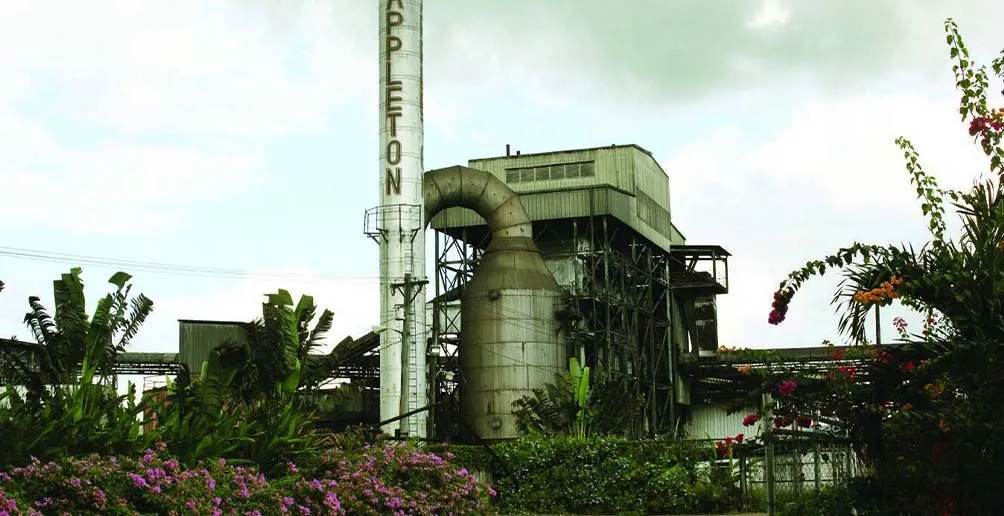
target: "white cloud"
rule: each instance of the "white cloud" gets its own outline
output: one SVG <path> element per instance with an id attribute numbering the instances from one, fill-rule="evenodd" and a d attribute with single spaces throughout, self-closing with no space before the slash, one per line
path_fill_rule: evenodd
<path id="1" fill-rule="evenodd" d="M 954 96 L 935 97 L 898 93 L 850 96 L 805 102 L 778 132 L 765 135 L 744 133 L 734 126 L 720 129 L 661 160 L 671 175 L 674 220 L 692 243 L 720 243 L 734 254 L 730 266 L 731 292 L 720 300 L 721 340 L 730 345 L 761 347 L 816 345 L 822 338 L 836 339 L 836 317 L 828 305 L 840 276 L 812 280 L 796 299 L 786 322 L 776 329 L 766 325 L 771 293 L 789 271 L 855 240 L 880 244 L 910 242 L 921 244 L 930 240 L 904 165 L 903 155 L 892 140 L 901 135 L 910 138 L 921 155 L 921 163 L 944 187 L 965 188 L 988 166 L 986 160 L 967 135 L 965 126 L 958 120 Z M 905 310 L 884 311 L 885 340 L 892 338 L 891 319 Z"/>
<path id="2" fill-rule="evenodd" d="M 69 4 L 53 0 L 0 4 L 0 125 L 0 191 L 33 193 L 29 195 L 6 195 L 0 207 L 0 228 L 25 228 L 29 219 L 33 229 L 55 228 L 79 233 L 158 232 L 182 229 L 190 222 L 190 203 L 234 196 L 264 180 L 260 139 L 312 128 L 328 121 L 332 105 L 358 96 L 369 81 L 369 53 L 357 45 L 360 12 L 349 3 L 303 2 L 278 7 L 244 2 L 205 3 L 192 0 L 140 2 L 109 0 Z"/>
<path id="3" fill-rule="evenodd" d="M 773 27 L 782 26 L 786 24 L 790 18 L 790 12 L 776 0 L 765 0 L 761 5 L 760 9 L 747 21 L 747 26 L 753 29 L 763 29 Z"/>
<path id="4" fill-rule="evenodd" d="M 255 137 L 283 133 L 319 124 L 333 104 L 358 94 L 366 80 L 359 67 L 371 68 L 350 41 L 356 13 L 350 9 L 338 9 L 326 3 L 297 2 L 297 9 L 280 11 L 242 2 L 200 2 L 193 0 L 138 2 L 107 0 L 69 4 L 53 0 L 4 4 L 0 8 L 0 68 L 6 74 L 29 73 L 36 87 L 47 88 L 46 102 L 58 108 L 63 117 L 76 117 L 127 132 L 158 132 Z"/>
<path id="5" fill-rule="evenodd" d="M 111 141 L 86 148 L 67 147 L 54 140 L 42 121 L 4 115 L 0 112 L 0 184 L 7 193 L 0 205 L 0 229 L 30 228 L 34 230 L 55 228 L 82 234 L 102 234 L 125 233 L 141 230 L 146 234 L 185 228 L 189 221 L 186 209 L 192 202 L 224 198 L 256 186 L 263 179 L 259 154 L 245 148 L 228 148 L 216 146 L 180 147 Z"/>
<path id="6" fill-rule="evenodd" d="M 950 98 L 934 99 L 900 92 L 888 95 L 866 95 L 808 102 L 795 115 L 784 130 L 748 156 L 747 166 L 777 180 L 795 182 L 818 194 L 836 209 L 874 209 L 878 215 L 895 204 L 896 208 L 913 207 L 914 192 L 908 185 L 903 154 L 893 141 L 901 135 L 910 139 L 921 155 L 926 169 L 948 186 L 960 187 L 966 184 L 987 165 L 973 145 L 957 115 L 957 102 Z"/>

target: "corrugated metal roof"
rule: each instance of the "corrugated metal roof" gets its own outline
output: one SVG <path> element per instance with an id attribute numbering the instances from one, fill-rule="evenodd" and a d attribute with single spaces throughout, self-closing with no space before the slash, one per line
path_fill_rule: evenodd
<path id="1" fill-rule="evenodd" d="M 552 151 L 533 153 L 523 153 L 514 149 L 509 156 L 503 155 L 491 157 L 478 158 L 470 161 L 502 159 L 531 156 L 543 156 L 564 153 L 572 153 L 592 151 L 612 149 L 634 148 L 652 157 L 652 152 L 636 144 L 623 144 L 621 145 L 614 144 L 607 146 L 603 146 L 571 149 Z M 516 152 L 521 153 L 517 156 Z"/>

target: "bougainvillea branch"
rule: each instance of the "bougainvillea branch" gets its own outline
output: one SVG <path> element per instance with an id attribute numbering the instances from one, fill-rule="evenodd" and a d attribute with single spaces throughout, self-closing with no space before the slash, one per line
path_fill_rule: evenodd
<path id="1" fill-rule="evenodd" d="M 744 400 L 747 407 L 756 395 L 773 394 L 772 403 L 743 421 L 751 424 L 762 417 L 765 432 L 772 426 L 796 431 L 814 415 L 813 430 L 839 434 L 850 439 L 866 462 L 869 488 L 857 493 L 857 506 L 863 513 L 956 514 L 1004 514 L 1004 503 L 995 493 L 994 479 L 1004 476 L 1004 467 L 992 458 L 1004 455 L 1004 412 L 999 409 L 1004 394 L 1004 271 L 1004 161 L 1004 108 L 988 103 L 989 75 L 986 68 L 975 65 L 952 19 L 944 23 L 955 82 L 960 95 L 959 112 L 970 136 L 989 159 L 991 172 L 968 190 L 944 190 L 922 168 L 917 151 L 906 137 L 896 139 L 931 235 L 931 241 L 918 249 L 907 246 L 855 244 L 791 272 L 774 294 L 768 322 L 775 325 L 785 320 L 794 294 L 811 278 L 839 268 L 846 276 L 833 300 L 844 304 L 840 331 L 850 330 L 853 346 L 833 351 L 830 364 L 746 371 L 742 377 L 759 380 Z M 911 335 L 905 320 L 895 317 L 892 323 L 902 342 L 892 347 L 864 343 L 864 321 L 868 309 L 896 301 L 926 316 L 919 335 Z M 950 202 L 961 219 L 961 236 L 953 241 L 947 236 L 945 201 Z M 990 64 L 995 74 L 1004 80 L 1004 52 Z M 868 498 L 869 493 L 884 492 L 880 500 Z"/>

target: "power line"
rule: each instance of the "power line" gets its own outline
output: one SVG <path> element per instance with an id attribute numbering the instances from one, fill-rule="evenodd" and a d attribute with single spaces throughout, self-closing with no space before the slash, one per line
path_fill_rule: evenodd
<path id="1" fill-rule="evenodd" d="M 78 265 L 87 265 L 104 268 L 121 268 L 126 270 L 185 276 L 246 279 L 290 280 L 329 282 L 354 282 L 370 284 L 376 283 L 381 279 L 377 276 L 340 276 L 320 274 L 267 272 L 256 273 L 240 269 L 206 267 L 103 257 L 0 246 L 0 256 L 23 260 Z"/>

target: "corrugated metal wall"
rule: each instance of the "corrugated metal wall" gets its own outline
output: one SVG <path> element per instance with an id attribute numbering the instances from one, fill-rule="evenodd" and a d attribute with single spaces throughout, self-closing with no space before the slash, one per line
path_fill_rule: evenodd
<path id="1" fill-rule="evenodd" d="M 741 423 L 747 414 L 756 411 L 752 408 L 736 412 L 730 415 L 718 405 L 696 404 L 690 408 L 691 419 L 685 425 L 686 436 L 695 439 L 711 438 L 717 440 L 743 433 L 748 436 L 753 436 L 760 432 L 763 421 L 749 427 L 744 427 Z"/>
<path id="2" fill-rule="evenodd" d="M 228 340 L 232 340 L 243 343 L 247 343 L 247 323 L 239 322 L 204 321 L 182 320 L 179 323 L 179 352 L 182 363 L 186 365 L 192 374 L 198 374 L 201 370 L 202 364 L 207 360 L 212 349 Z"/>
<path id="3" fill-rule="evenodd" d="M 633 160 L 633 167 L 637 190 L 644 193 L 653 199 L 658 206 L 667 213 L 671 213 L 670 204 L 669 181 L 668 175 L 652 157 L 646 153 L 636 152 L 632 154 Z"/>
<path id="4" fill-rule="evenodd" d="M 668 250 L 672 240 L 682 244 L 682 239 L 673 230 L 669 208 L 668 176 L 650 154 L 638 147 L 629 145 L 538 154 L 469 160 L 470 167 L 487 171 L 503 181 L 507 181 L 507 171 L 519 171 L 521 182 L 508 182 L 510 187 L 519 194 L 530 218 L 535 221 L 566 219 L 610 214 L 617 218 L 660 247 Z M 544 167 L 570 163 L 593 163 L 594 176 L 560 179 L 543 179 L 524 182 L 521 177 L 527 167 Z M 442 212 L 433 219 L 432 226 L 437 229 L 476 226 L 483 225 L 483 219 L 469 209 L 452 208 Z"/>

